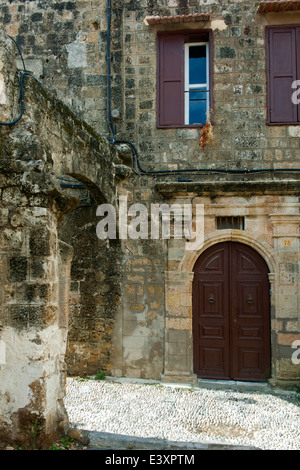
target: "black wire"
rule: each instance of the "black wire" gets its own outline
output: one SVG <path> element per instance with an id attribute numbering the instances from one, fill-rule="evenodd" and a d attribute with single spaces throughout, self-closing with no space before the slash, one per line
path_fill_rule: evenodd
<path id="1" fill-rule="evenodd" d="M 1 122 L 0 120 L 0 125 L 8 126 L 13 125 L 19 121 L 22 117 L 24 113 L 24 97 L 23 84 L 24 76 L 28 75 L 32 75 L 31 74 L 27 72 L 23 72 L 21 73 L 20 82 L 20 86 L 19 84 L 20 90 L 20 94 L 19 98 L 21 103 L 21 110 L 19 116 L 15 119 L 9 122 Z"/>
<path id="2" fill-rule="evenodd" d="M 107 109 L 108 123 L 110 131 L 112 135 L 111 143 L 115 143 L 116 139 L 116 130 L 113 121 L 111 111 L 111 0 L 107 0 L 107 49 L 106 53 L 107 63 Z"/>
<path id="3" fill-rule="evenodd" d="M 82 189 L 87 189 L 84 185 L 78 182 L 76 184 L 76 181 L 62 176 L 61 177 L 57 176 L 57 180 L 58 179 L 65 182 L 66 183 L 61 183 L 60 186 L 64 188 Z"/>
<path id="4" fill-rule="evenodd" d="M 86 191 L 86 187 L 83 185 L 77 184 L 79 185 L 73 184 L 67 184 L 63 183 L 59 185 L 63 188 L 80 189 L 85 189 Z"/>
<path id="5" fill-rule="evenodd" d="M 125 140 L 116 140 L 115 144 L 122 143 L 126 144 L 130 146 L 135 156 L 137 165 L 139 170 L 144 174 L 165 174 L 188 173 L 200 172 L 203 173 L 224 173 L 243 174 L 263 172 L 282 172 L 286 171 L 299 172 L 300 168 L 296 168 L 288 169 L 284 168 L 252 169 L 223 169 L 201 168 L 180 169 L 174 170 L 144 170 L 140 165 L 138 153 L 136 148 L 132 142 Z"/>
<path id="6" fill-rule="evenodd" d="M 22 117 L 24 113 L 24 88 L 23 84 L 25 75 L 26 76 L 31 76 L 36 81 L 39 83 L 37 79 L 31 73 L 27 71 L 21 50 L 14 38 L 9 35 L 7 35 L 14 43 L 16 46 L 22 62 L 23 66 L 23 70 L 21 73 L 17 68 L 17 73 L 20 73 L 20 77 L 19 84 L 20 92 L 19 99 L 21 103 L 21 109 L 20 113 L 18 117 L 9 122 L 1 122 L 0 120 L 0 125 L 6 126 L 10 126 L 13 125 L 19 121 Z"/>

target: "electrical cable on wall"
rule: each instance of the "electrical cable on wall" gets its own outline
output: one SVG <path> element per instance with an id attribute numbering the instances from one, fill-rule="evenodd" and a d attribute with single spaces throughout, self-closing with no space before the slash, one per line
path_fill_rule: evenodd
<path id="1" fill-rule="evenodd" d="M 19 85 L 20 92 L 19 97 L 20 102 L 21 104 L 21 108 L 19 116 L 13 120 L 9 122 L 1 122 L 0 120 L 0 125 L 6 126 L 10 126 L 15 124 L 19 121 L 20 121 L 24 113 L 24 84 L 23 86 L 25 76 L 30 76 L 39 83 L 37 79 L 29 72 L 26 69 L 24 60 L 19 46 L 16 41 L 12 37 L 8 35 L 9 38 L 13 41 L 16 46 L 22 62 L 23 66 L 23 71 L 18 70 L 17 68 L 17 73 L 20 74 Z"/>
<path id="2" fill-rule="evenodd" d="M 127 140 L 117 139 L 116 134 L 116 126 L 114 125 L 111 108 L 111 35 L 111 0 L 107 0 L 107 111 L 108 123 L 112 138 L 108 140 L 113 144 L 125 144 L 130 147 L 137 165 L 138 169 L 141 173 L 134 170 L 139 176 L 148 175 L 158 175 L 191 173 L 195 173 L 199 172 L 204 173 L 221 173 L 242 174 L 264 172 L 299 172 L 300 168 L 279 168 L 257 169 L 223 169 L 201 168 L 191 168 L 171 170 L 146 170 L 142 168 L 139 158 L 138 152 L 134 144 Z M 13 125 L 20 121 L 24 113 L 24 76 L 31 76 L 37 83 L 41 83 L 31 73 L 26 70 L 25 63 L 19 46 L 12 36 L 7 35 L 15 44 L 18 50 L 23 66 L 23 71 L 18 71 L 20 74 L 19 88 L 20 86 L 20 94 L 19 98 L 21 103 L 21 108 L 19 116 L 10 122 L 0 122 L 0 125 L 7 126 Z"/>
<path id="3" fill-rule="evenodd" d="M 21 59 L 23 65 L 23 69 L 22 73 L 18 68 L 16 73 L 20 74 L 20 94 L 19 98 L 21 103 L 21 110 L 19 116 L 11 122 L 1 122 L 0 120 L 0 125 L 11 126 L 20 121 L 24 113 L 24 95 L 23 82 L 25 76 L 31 76 L 37 83 L 41 84 L 31 73 L 26 70 L 25 62 L 20 48 L 14 38 L 8 35 L 8 36 L 15 44 Z M 86 190 L 85 186 L 81 184 L 77 184 L 72 180 L 67 179 L 63 177 L 57 177 L 57 178 L 66 182 L 60 184 L 62 188 L 78 189 L 82 189 Z"/>
<path id="4" fill-rule="evenodd" d="M 23 85 L 24 77 L 27 75 L 32 75 L 27 72 L 22 72 L 20 76 L 20 80 L 19 84 L 20 92 L 19 99 L 21 103 L 21 110 L 19 116 L 15 119 L 9 122 L 4 122 L 0 121 L 0 125 L 7 126 L 13 125 L 17 123 L 22 117 L 24 113 L 24 96 Z"/>

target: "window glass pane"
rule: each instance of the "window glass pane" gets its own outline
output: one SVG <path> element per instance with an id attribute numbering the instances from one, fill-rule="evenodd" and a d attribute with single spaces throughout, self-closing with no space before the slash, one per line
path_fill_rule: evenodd
<path id="1" fill-rule="evenodd" d="M 189 124 L 205 124 L 207 117 L 207 98 L 208 100 L 207 91 L 203 88 L 200 92 L 199 88 L 198 90 L 189 90 Z"/>
<path id="2" fill-rule="evenodd" d="M 207 68 L 206 59 L 206 45 L 197 45 L 189 47 L 189 84 L 201 84 L 206 83 L 207 77 L 207 73 L 206 66 Z"/>

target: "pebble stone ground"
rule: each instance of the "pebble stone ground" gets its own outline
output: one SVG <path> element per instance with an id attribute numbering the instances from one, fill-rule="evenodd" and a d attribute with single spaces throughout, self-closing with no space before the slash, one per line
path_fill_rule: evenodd
<path id="1" fill-rule="evenodd" d="M 101 381 L 90 379 L 67 378 L 65 404 L 71 426 L 83 430 L 102 432 L 136 437 L 161 439 L 179 442 L 200 443 L 210 442 L 253 447 L 264 450 L 300 450 L 300 396 L 294 392 L 276 391 L 268 387 L 266 391 L 232 388 L 228 389 L 202 388 L 153 382 L 122 381 L 111 378 Z"/>

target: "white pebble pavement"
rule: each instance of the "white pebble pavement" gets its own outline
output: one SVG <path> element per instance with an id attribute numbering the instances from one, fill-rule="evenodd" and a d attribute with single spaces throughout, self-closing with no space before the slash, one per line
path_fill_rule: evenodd
<path id="1" fill-rule="evenodd" d="M 67 378 L 65 404 L 71 426 L 81 429 L 132 436 L 143 438 L 155 438 L 173 441 L 202 443 L 213 442 L 256 447 L 265 450 L 300 450 L 300 396 L 294 393 L 249 391 L 197 388 L 156 384 L 120 382 L 111 380 L 99 381 L 91 379 L 81 381 L 74 378 Z"/>

